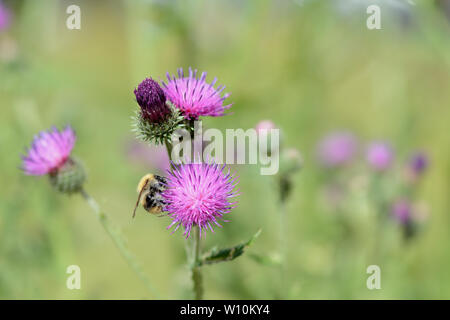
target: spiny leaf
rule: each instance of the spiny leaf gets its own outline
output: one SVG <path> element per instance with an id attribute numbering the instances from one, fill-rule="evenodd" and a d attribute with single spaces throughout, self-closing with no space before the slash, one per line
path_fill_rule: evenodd
<path id="1" fill-rule="evenodd" d="M 239 244 L 233 247 L 229 248 L 218 249 L 217 247 L 213 248 L 209 252 L 205 253 L 198 263 L 200 266 L 206 264 L 211 264 L 228 261 L 232 261 L 243 254 L 247 247 L 249 247 L 253 242 L 261 233 L 261 228 L 247 241 Z"/>

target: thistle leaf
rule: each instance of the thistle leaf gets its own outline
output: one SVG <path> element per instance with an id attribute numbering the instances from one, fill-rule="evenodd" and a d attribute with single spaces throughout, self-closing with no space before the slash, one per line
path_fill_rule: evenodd
<path id="1" fill-rule="evenodd" d="M 241 256 L 244 252 L 253 242 L 261 233 L 261 228 L 247 241 L 239 244 L 233 247 L 227 248 L 219 249 L 215 247 L 208 252 L 204 254 L 198 262 L 199 266 L 204 265 L 217 263 L 222 262 L 231 261 Z"/>

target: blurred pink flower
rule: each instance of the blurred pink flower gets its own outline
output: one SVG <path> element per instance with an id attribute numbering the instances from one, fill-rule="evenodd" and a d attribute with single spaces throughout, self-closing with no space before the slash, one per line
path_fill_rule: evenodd
<path id="1" fill-rule="evenodd" d="M 384 142 L 374 142 L 369 145 L 367 152 L 367 160 L 370 166 L 375 170 L 382 171 L 387 170 L 391 166 L 394 159 L 394 153 L 391 147 L 388 143 Z"/>
<path id="2" fill-rule="evenodd" d="M 349 132 L 343 131 L 345 132 L 335 132 L 328 135 L 321 140 L 318 145 L 317 150 L 319 160 L 324 166 L 329 167 L 337 167 L 345 165 L 352 161 L 356 153 L 358 144 L 357 140 L 353 134 Z"/>
<path id="3" fill-rule="evenodd" d="M 412 209 L 411 205 L 408 200 L 403 199 L 399 199 L 393 204 L 392 209 L 392 213 L 395 219 L 402 224 L 404 224 L 409 223 L 412 215 Z"/>
<path id="4" fill-rule="evenodd" d="M 258 122 L 255 128 L 258 133 L 260 133 L 261 130 L 266 130 L 270 131 L 271 129 L 275 129 L 277 128 L 275 124 L 270 120 L 263 120 L 259 122 Z"/>
<path id="5" fill-rule="evenodd" d="M 0 31 L 7 29 L 10 25 L 11 21 L 11 13 L 9 9 L 5 7 L 1 1 L 0 2 Z"/>

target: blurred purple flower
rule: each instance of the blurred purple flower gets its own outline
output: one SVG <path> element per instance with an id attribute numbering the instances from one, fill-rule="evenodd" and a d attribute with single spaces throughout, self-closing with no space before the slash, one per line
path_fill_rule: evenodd
<path id="1" fill-rule="evenodd" d="M 161 173 L 165 173 L 170 167 L 169 157 L 166 150 L 165 146 L 158 146 L 146 144 L 140 142 L 133 139 L 125 143 L 125 152 L 127 157 L 131 162 L 146 168 L 156 169 Z"/>
<path id="2" fill-rule="evenodd" d="M 22 157 L 22 168 L 27 175 L 43 175 L 56 172 L 63 166 L 68 159 L 76 141 L 76 137 L 72 128 L 69 126 L 62 131 L 58 131 L 55 127 L 47 131 L 43 131 L 37 136 L 35 136 L 31 146 L 27 152 L 27 155 Z"/>
<path id="3" fill-rule="evenodd" d="M 395 219 L 402 224 L 406 224 L 410 222 L 412 214 L 412 209 L 411 205 L 408 200 L 403 199 L 399 199 L 393 204 L 392 209 L 392 214 Z"/>
<path id="4" fill-rule="evenodd" d="M 7 29 L 10 25 L 11 21 L 11 13 L 9 9 L 5 7 L 1 1 L 0 2 L 0 31 Z"/>
<path id="5" fill-rule="evenodd" d="M 321 140 L 318 145 L 317 151 L 319 160 L 324 166 L 329 167 L 336 167 L 344 165 L 350 162 L 354 157 L 356 153 L 358 144 L 357 140 L 353 134 L 349 132 L 336 132 L 328 135 Z"/>
<path id="6" fill-rule="evenodd" d="M 197 225 L 200 230 L 200 234 L 209 228 L 213 232 L 212 224 L 219 226 L 218 219 L 223 219 L 223 215 L 229 213 L 235 206 L 238 202 L 230 202 L 230 199 L 238 195 L 234 190 L 237 184 L 237 178 L 232 174 L 229 169 L 224 173 L 225 165 L 201 163 L 197 164 L 178 164 L 170 171 L 167 180 L 167 188 L 162 195 L 166 204 L 165 209 L 173 220 L 168 229 L 175 225 L 174 232 L 182 225 L 185 230 L 184 235 L 189 238 L 192 227 Z"/>
<path id="7" fill-rule="evenodd" d="M 419 175 L 423 173 L 427 168 L 429 163 L 429 160 L 426 154 L 422 152 L 417 152 L 411 156 L 409 163 L 409 166 L 412 171 L 415 175 Z"/>
<path id="8" fill-rule="evenodd" d="M 370 166 L 374 169 L 379 171 L 383 171 L 387 169 L 391 166 L 394 159 L 394 153 L 391 147 L 388 143 L 382 142 L 374 142 L 369 145 L 367 152 L 367 160 Z"/>
<path id="9" fill-rule="evenodd" d="M 231 107 L 231 104 L 223 106 L 223 101 L 231 94 L 227 93 L 221 96 L 221 93 L 225 86 L 221 86 L 214 88 L 217 78 L 215 78 L 210 85 L 205 80 L 206 76 L 206 72 L 203 72 L 200 78 L 197 78 L 197 69 L 193 72 L 191 68 L 189 68 L 189 76 L 185 78 L 183 68 L 178 68 L 178 79 L 174 75 L 171 79 L 170 75 L 167 71 L 167 84 L 162 82 L 166 96 L 178 109 L 180 109 L 185 118 L 194 120 L 199 118 L 201 116 L 223 116 L 225 110 Z"/>

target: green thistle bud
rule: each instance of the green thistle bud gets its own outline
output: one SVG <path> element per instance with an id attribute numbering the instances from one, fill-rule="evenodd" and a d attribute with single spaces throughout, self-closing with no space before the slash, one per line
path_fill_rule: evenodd
<path id="1" fill-rule="evenodd" d="M 171 141 L 172 134 L 178 129 L 185 127 L 185 120 L 178 110 L 172 107 L 171 106 L 172 111 L 170 115 L 162 122 L 151 122 L 144 118 L 141 112 L 137 111 L 135 115 L 132 118 L 132 131 L 136 133 L 137 138 L 145 142 L 152 142 L 156 144 L 163 144 L 167 141 Z"/>
<path id="2" fill-rule="evenodd" d="M 71 157 L 57 170 L 49 174 L 50 182 L 53 187 L 58 191 L 63 193 L 70 194 L 81 191 L 81 190 L 86 179 L 86 173 L 84 168 L 80 161 Z"/>
<path id="3" fill-rule="evenodd" d="M 283 175 L 289 175 L 294 173 L 300 170 L 303 166 L 303 159 L 300 153 L 297 149 L 293 148 L 284 149 L 280 156 L 280 174 Z"/>
<path id="4" fill-rule="evenodd" d="M 288 198 L 292 190 L 292 176 L 303 167 L 303 159 L 300 153 L 297 149 L 293 148 L 289 148 L 284 150 L 281 154 L 280 168 L 279 177 L 279 189 L 280 199 L 283 203 Z"/>

